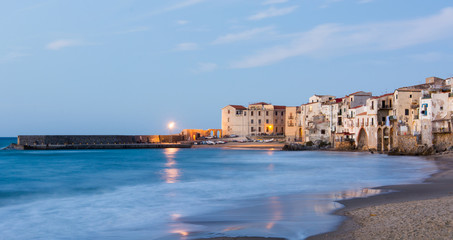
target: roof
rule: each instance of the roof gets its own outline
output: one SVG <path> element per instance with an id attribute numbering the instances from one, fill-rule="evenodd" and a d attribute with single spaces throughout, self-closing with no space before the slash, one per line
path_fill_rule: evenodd
<path id="1" fill-rule="evenodd" d="M 371 99 L 375 99 L 379 98 L 393 95 L 395 93 L 388 93 L 380 96 L 376 96 Z"/>
<path id="2" fill-rule="evenodd" d="M 280 106 L 274 105 L 274 109 L 286 109 L 286 106 Z"/>
<path id="3" fill-rule="evenodd" d="M 411 88 L 404 88 L 406 87 L 402 88 L 396 89 L 397 91 L 404 92 L 421 92 L 422 90 L 423 89 Z"/>
<path id="4" fill-rule="evenodd" d="M 271 104 L 263 102 L 260 102 L 251 104 L 249 105 L 271 105 Z"/>
<path id="5" fill-rule="evenodd" d="M 359 114 L 356 115 L 358 116 L 367 115 L 367 112 L 363 112 Z"/>
<path id="6" fill-rule="evenodd" d="M 348 95 L 346 96 L 359 95 L 363 95 L 368 96 L 372 94 L 370 92 L 358 91 L 359 92 L 355 92 Z"/>
<path id="7" fill-rule="evenodd" d="M 349 109 L 356 109 L 364 106 L 365 105 L 361 105 L 357 106 Z"/>
<path id="8" fill-rule="evenodd" d="M 246 110 L 247 108 L 241 105 L 228 105 L 231 106 L 236 109 L 241 110 Z"/>

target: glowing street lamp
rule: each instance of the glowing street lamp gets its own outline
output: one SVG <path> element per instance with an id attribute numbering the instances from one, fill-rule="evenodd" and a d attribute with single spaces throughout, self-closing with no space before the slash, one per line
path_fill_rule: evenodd
<path id="1" fill-rule="evenodd" d="M 171 134 L 174 127 L 175 127 L 175 123 L 174 122 L 170 122 L 168 125 L 168 130 L 169 128 L 170 134 Z"/>

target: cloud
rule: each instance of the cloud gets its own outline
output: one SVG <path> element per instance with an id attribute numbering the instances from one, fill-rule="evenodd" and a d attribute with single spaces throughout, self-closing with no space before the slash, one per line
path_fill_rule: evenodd
<path id="1" fill-rule="evenodd" d="M 59 50 L 63 48 L 75 46 L 85 45 L 84 44 L 83 42 L 79 40 L 69 39 L 59 39 L 61 40 L 56 40 L 46 45 L 46 49 L 51 50 Z"/>
<path id="2" fill-rule="evenodd" d="M 18 60 L 20 58 L 27 56 L 29 56 L 29 54 L 25 54 L 20 52 L 11 52 L 2 57 L 0 57 L 0 64 L 14 61 Z"/>
<path id="3" fill-rule="evenodd" d="M 343 55 L 365 52 L 382 51 L 389 51 L 413 46 L 453 37 L 453 7 L 443 9 L 439 14 L 431 16 L 412 20 L 353 25 L 327 24 L 318 26 L 309 31 L 301 33 L 298 37 L 294 38 L 290 43 L 262 50 L 233 63 L 230 67 L 237 68 L 248 68 L 269 65 L 283 60 L 289 58 L 299 56 L 309 56 L 318 57 L 322 56 Z"/>
<path id="4" fill-rule="evenodd" d="M 186 0 L 181 2 L 180 2 L 173 5 L 167 7 L 162 10 L 164 12 L 172 11 L 175 10 L 191 6 L 205 1 L 207 0 Z"/>
<path id="5" fill-rule="evenodd" d="M 178 51 L 190 51 L 198 49 L 198 44 L 189 42 L 185 42 L 187 43 L 181 43 L 176 46 L 175 50 Z"/>
<path id="6" fill-rule="evenodd" d="M 224 44 L 243 40 L 247 40 L 252 38 L 258 35 L 264 33 L 269 32 L 274 28 L 272 27 L 265 27 L 261 28 L 256 28 L 245 31 L 238 33 L 226 34 L 228 35 L 221 36 L 212 42 L 212 44 Z"/>
<path id="7" fill-rule="evenodd" d="M 297 6 L 290 6 L 292 7 L 280 8 L 271 7 L 268 9 L 253 15 L 248 18 L 250 20 L 261 20 L 267 18 L 273 17 L 286 15 L 291 13 L 299 7 Z"/>
<path id="8" fill-rule="evenodd" d="M 427 52 L 425 53 L 415 54 L 408 56 L 413 60 L 414 60 L 422 62 L 435 62 L 450 58 L 452 56 L 447 54 L 438 52 Z"/>
<path id="9" fill-rule="evenodd" d="M 135 20 L 138 20 L 149 17 L 165 13 L 170 12 L 188 7 L 207 1 L 205 0 L 185 0 L 172 5 L 170 5 L 166 7 L 148 12 L 142 15 L 135 17 Z"/>
<path id="10" fill-rule="evenodd" d="M 264 5 L 279 4 L 288 2 L 288 0 L 268 0 L 262 3 Z"/>
<path id="11" fill-rule="evenodd" d="M 185 25 L 189 22 L 186 20 L 179 20 L 175 22 L 179 25 Z"/>
<path id="12" fill-rule="evenodd" d="M 216 70 L 218 67 L 218 65 L 214 63 L 208 62 L 206 63 L 198 63 L 198 68 L 192 72 L 199 73 L 206 72 L 210 72 Z"/>

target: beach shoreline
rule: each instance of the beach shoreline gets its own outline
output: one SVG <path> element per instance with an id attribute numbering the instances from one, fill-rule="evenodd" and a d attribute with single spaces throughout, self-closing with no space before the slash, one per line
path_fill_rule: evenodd
<path id="1" fill-rule="evenodd" d="M 439 170 L 426 179 L 421 183 L 384 186 L 376 187 L 375 189 L 391 190 L 394 192 L 372 196 L 365 198 L 356 198 L 339 201 L 344 207 L 335 211 L 333 214 L 347 217 L 339 226 L 336 230 L 308 237 L 308 240 L 340 239 L 426 239 L 426 235 L 437 239 L 451 239 L 453 236 L 453 228 L 450 224 L 451 213 L 452 209 L 445 208 L 446 216 L 439 215 L 439 208 L 442 209 L 446 203 L 453 202 L 453 153 L 436 155 L 425 158 L 429 161 L 434 161 Z M 423 223 L 422 225 L 410 226 L 414 222 Z"/>
<path id="2" fill-rule="evenodd" d="M 364 198 L 355 198 L 338 201 L 344 207 L 333 212 L 332 214 L 346 217 L 334 231 L 319 234 L 305 238 L 311 240 L 347 239 L 426 239 L 426 236 L 432 236 L 438 239 L 453 239 L 453 194 L 453 153 L 446 153 L 425 157 L 425 159 L 434 162 L 438 170 L 420 183 L 383 186 L 373 188 L 389 191 L 389 192 Z M 205 238 L 212 240 L 260 240 L 279 239 L 283 238 L 249 237 L 221 237 L 219 238 Z M 424 227 L 413 223 L 414 222 L 423 223 Z M 445 205 L 452 206 L 446 210 Z M 444 210 L 446 214 L 438 213 Z"/>

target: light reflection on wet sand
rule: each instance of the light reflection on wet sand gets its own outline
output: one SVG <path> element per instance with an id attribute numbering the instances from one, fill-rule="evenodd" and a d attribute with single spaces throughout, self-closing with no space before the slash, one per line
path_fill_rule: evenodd
<path id="1" fill-rule="evenodd" d="M 209 229 L 210 232 L 189 232 L 188 237 L 193 238 L 219 236 L 231 236 L 229 237 L 247 236 L 285 237 L 289 239 L 301 239 L 325 231 L 325 225 L 328 224 L 335 226 L 342 217 L 330 215 L 333 211 L 342 207 L 342 205 L 334 201 L 350 198 L 365 197 L 382 193 L 380 189 L 364 189 L 360 190 L 352 190 L 328 194 L 317 195 L 308 197 L 306 195 L 300 194 L 281 196 L 274 196 L 263 199 L 254 199 L 246 201 L 242 201 L 237 205 L 246 207 L 226 210 L 203 215 L 199 216 L 185 217 L 178 219 L 182 224 L 196 226 L 203 229 Z M 302 233 L 298 232 L 302 229 L 307 229 Z"/>

